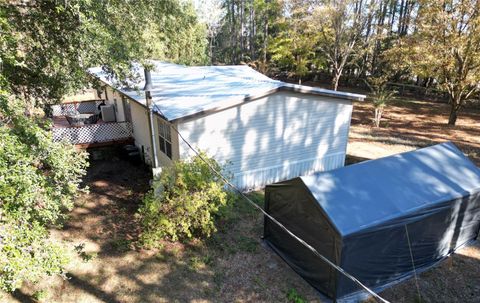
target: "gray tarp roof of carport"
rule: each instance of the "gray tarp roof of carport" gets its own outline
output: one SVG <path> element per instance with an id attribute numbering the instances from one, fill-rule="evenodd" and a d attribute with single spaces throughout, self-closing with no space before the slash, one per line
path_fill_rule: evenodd
<path id="1" fill-rule="evenodd" d="M 480 170 L 457 148 L 452 143 L 448 142 L 433 146 L 376 160 L 368 161 L 331 171 L 301 177 L 301 179 L 324 210 L 341 235 L 345 236 L 414 212 L 436 204 L 452 200 L 478 192 L 480 181 Z"/>

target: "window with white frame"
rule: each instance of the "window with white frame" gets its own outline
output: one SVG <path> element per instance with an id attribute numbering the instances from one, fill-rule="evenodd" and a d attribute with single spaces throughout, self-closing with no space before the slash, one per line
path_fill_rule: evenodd
<path id="1" fill-rule="evenodd" d="M 163 121 L 159 121 L 158 124 L 159 136 L 159 140 L 160 150 L 171 159 L 172 159 L 172 150 L 171 131 L 170 126 L 167 122 Z"/>

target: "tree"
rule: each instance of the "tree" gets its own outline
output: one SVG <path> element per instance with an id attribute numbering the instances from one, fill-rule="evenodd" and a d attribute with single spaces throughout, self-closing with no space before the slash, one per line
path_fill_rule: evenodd
<path id="1" fill-rule="evenodd" d="M 222 0 L 225 15 L 217 34 L 211 41 L 215 41 L 214 57 L 219 64 L 236 64 L 245 62 L 264 72 L 274 72 L 279 69 L 287 74 L 300 78 L 313 74 L 327 73 L 331 75 L 331 88 L 336 89 L 342 76 L 347 75 L 358 84 L 372 75 L 382 75 L 384 68 L 391 69 L 390 61 L 384 60 L 387 54 L 398 45 L 397 41 L 402 38 L 409 38 L 418 28 L 418 14 L 421 1 L 413 0 Z M 400 68 L 392 75 L 390 80 L 409 82 L 416 76 L 411 69 Z"/>
<path id="2" fill-rule="evenodd" d="M 457 120 L 458 113 L 467 101 L 479 92 L 480 70 L 480 1 L 476 0 L 462 1 L 433 1 L 421 0 L 418 14 L 417 31 L 411 36 L 405 38 L 399 42 L 398 47 L 393 52 L 402 67 L 407 67 L 414 73 L 423 77 L 433 77 L 438 83 L 449 95 L 450 109 L 448 124 L 454 126 Z"/>
<path id="3" fill-rule="evenodd" d="M 50 132 L 40 125 L 33 119 L 24 115 L 24 108 L 0 86 L 0 252 L 0 289 L 4 291 L 12 291 L 21 286 L 22 282 L 26 280 L 34 282 L 47 275 L 63 274 L 68 260 L 65 250 L 61 244 L 49 239 L 48 227 L 52 225 L 60 225 L 65 218 L 65 214 L 73 207 L 73 199 L 77 193 L 87 165 L 85 153 L 78 153 L 73 147 L 66 144 L 53 142 Z"/>
<path id="4" fill-rule="evenodd" d="M 135 78 L 131 71 L 131 65 L 134 61 L 142 63 L 149 59 L 157 59 L 189 64 L 204 63 L 206 58 L 206 34 L 204 26 L 199 24 L 191 3 L 177 0 L 156 1 L 152 0 L 132 1 L 98 1 L 80 0 L 60 1 L 49 0 L 45 1 L 10 1 L 0 4 L 0 23 L 3 42 L 0 46 L 0 58 L 2 62 L 2 72 L 13 93 L 25 101 L 32 107 L 57 102 L 66 94 L 82 88 L 91 80 L 85 71 L 92 66 L 104 66 L 106 71 L 120 80 Z"/>
<path id="5" fill-rule="evenodd" d="M 325 56 L 331 67 L 332 71 L 331 89 L 337 90 L 339 81 L 345 67 L 350 61 L 357 45 L 360 41 L 361 35 L 364 30 L 367 18 L 367 7 L 364 7 L 363 1 L 347 0 L 328 0 L 314 7 L 314 21 L 320 34 L 317 47 L 321 55 Z"/>
<path id="6" fill-rule="evenodd" d="M 210 63 L 213 63 L 215 61 L 213 48 L 215 43 L 215 39 L 222 24 L 225 13 L 225 9 L 221 0 L 200 0 L 196 2 L 197 5 L 196 10 L 197 10 L 200 22 L 204 23 L 207 28 L 207 32 L 209 43 L 209 52 Z"/>
<path id="7" fill-rule="evenodd" d="M 311 11 L 307 1 L 303 0 L 298 0 L 289 2 L 288 11 L 288 17 L 278 18 L 277 25 L 280 30 L 278 34 L 271 39 L 269 50 L 272 62 L 281 70 L 286 71 L 290 71 L 289 75 L 298 77 L 300 84 L 302 79 L 308 72 L 310 67 L 313 63 L 315 59 L 315 54 L 314 50 L 317 38 L 314 31 L 310 26 L 311 20 Z"/>
<path id="8" fill-rule="evenodd" d="M 220 63 L 233 64 L 237 64 L 241 62 L 247 62 L 261 66 L 265 66 L 267 62 L 269 40 L 276 31 L 274 23 L 282 15 L 283 3 L 286 0 L 222 0 L 225 13 L 221 23 L 222 25 L 214 39 L 217 47 L 214 56 Z"/>
<path id="9" fill-rule="evenodd" d="M 71 209 L 87 164 L 85 153 L 77 152 L 73 146 L 52 141 L 49 123 L 38 113 L 49 104 L 57 103 L 66 94 L 83 87 L 91 80 L 86 72 L 87 67 L 100 66 L 121 81 L 136 76 L 131 71 L 132 62 L 147 63 L 148 59 L 158 59 L 190 64 L 203 63 L 206 58 L 205 27 L 198 23 L 192 4 L 176 0 L 104 1 L 76 0 L 62 1 L 1 1 L 0 8 L 0 229 L 0 290 L 12 291 L 21 286 L 23 281 L 37 281 L 45 275 L 63 274 L 67 259 L 61 244 L 50 239 L 48 229 L 53 225 L 60 226 Z"/>

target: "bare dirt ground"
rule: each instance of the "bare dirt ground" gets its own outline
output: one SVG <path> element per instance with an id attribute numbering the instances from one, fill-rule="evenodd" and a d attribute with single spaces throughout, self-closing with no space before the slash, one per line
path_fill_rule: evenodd
<path id="1" fill-rule="evenodd" d="M 287 266 L 279 257 L 261 244 L 263 218 L 249 206 L 240 201 L 219 225 L 219 230 L 206 244 L 196 240 L 186 244 L 164 242 L 161 250 L 142 250 L 135 246 L 140 230 L 135 213 L 143 195 L 148 190 L 149 176 L 146 171 L 125 161 L 116 159 L 92 162 L 86 181 L 91 193 L 79 197 L 67 225 L 62 230 L 54 231 L 54 236 L 65 241 L 74 259 L 68 270 L 67 279 L 49 278 L 35 285 L 27 284 L 11 296 L 1 299 L 1 302 L 144 302 L 288 302 L 287 295 L 293 290 L 307 300 L 313 302 L 320 302 L 316 292 Z M 258 194 L 253 197 L 263 204 L 263 196 Z"/>
<path id="2" fill-rule="evenodd" d="M 404 282 L 385 291 L 379 295 L 392 302 L 406 303 L 411 302 L 419 303 L 424 302 L 440 303 L 455 302 L 472 302 L 470 303 L 479 302 L 480 292 L 480 253 L 480 244 L 477 240 L 473 245 L 461 249 L 437 266 L 423 273 L 418 276 L 418 291 L 414 278 Z"/>
<path id="3" fill-rule="evenodd" d="M 324 302 L 310 286 L 290 269 L 279 257 L 261 244 L 263 218 L 244 203 L 237 203 L 220 223 L 218 232 L 204 244 L 197 240 L 186 244 L 164 242 L 161 250 L 142 250 L 135 245 L 141 229 L 135 213 L 143 195 L 148 189 L 149 174 L 142 168 L 115 158 L 111 160 L 93 161 L 86 180 L 91 192 L 77 199 L 75 208 L 65 228 L 54 231 L 54 236 L 65 241 L 72 254 L 74 260 L 68 269 L 67 279 L 49 278 L 35 285 L 28 284 L 11 296 L 0 299 L 5 302 L 234 302 Z M 461 115 L 455 128 L 446 126 L 448 105 L 416 102 L 404 102 L 400 101 L 387 108 L 381 129 L 372 128 L 373 107 L 368 103 L 356 103 L 352 120 L 349 153 L 356 159 L 376 158 L 428 145 L 437 142 L 452 140 L 479 165 L 480 161 L 480 111 L 472 110 Z M 480 293 L 480 247 L 477 242 L 475 246 L 464 248 L 443 263 L 419 276 L 420 300 L 413 278 L 380 294 L 392 302 L 479 302 Z M 254 196 L 259 204 L 263 204 L 263 195 L 257 192 Z"/>
<path id="4" fill-rule="evenodd" d="M 386 108 L 380 128 L 373 127 L 372 121 L 374 109 L 370 102 L 355 102 L 349 139 L 348 153 L 355 156 L 368 158 L 372 159 L 410 150 L 442 142 L 452 141 L 478 165 L 480 165 L 480 109 L 465 108 L 460 114 L 455 127 L 451 127 L 446 124 L 449 112 L 449 105 L 447 104 L 399 99 Z"/>

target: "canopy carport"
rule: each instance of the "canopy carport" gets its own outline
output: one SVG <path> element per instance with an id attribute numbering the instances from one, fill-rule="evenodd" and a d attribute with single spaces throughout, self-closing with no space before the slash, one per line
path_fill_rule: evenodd
<path id="1" fill-rule="evenodd" d="M 412 276 L 414 270 L 422 271 L 436 264 L 458 248 L 475 239 L 479 233 L 480 211 L 480 170 L 451 143 L 444 143 L 414 151 L 380 159 L 368 161 L 327 172 L 297 178 L 267 186 L 265 192 L 265 205 L 267 212 L 333 262 L 341 267 L 372 289 L 379 291 Z M 328 265 L 266 218 L 264 234 L 267 243 L 298 273 L 314 287 L 336 301 L 360 299 L 364 294 L 354 283 Z"/>

